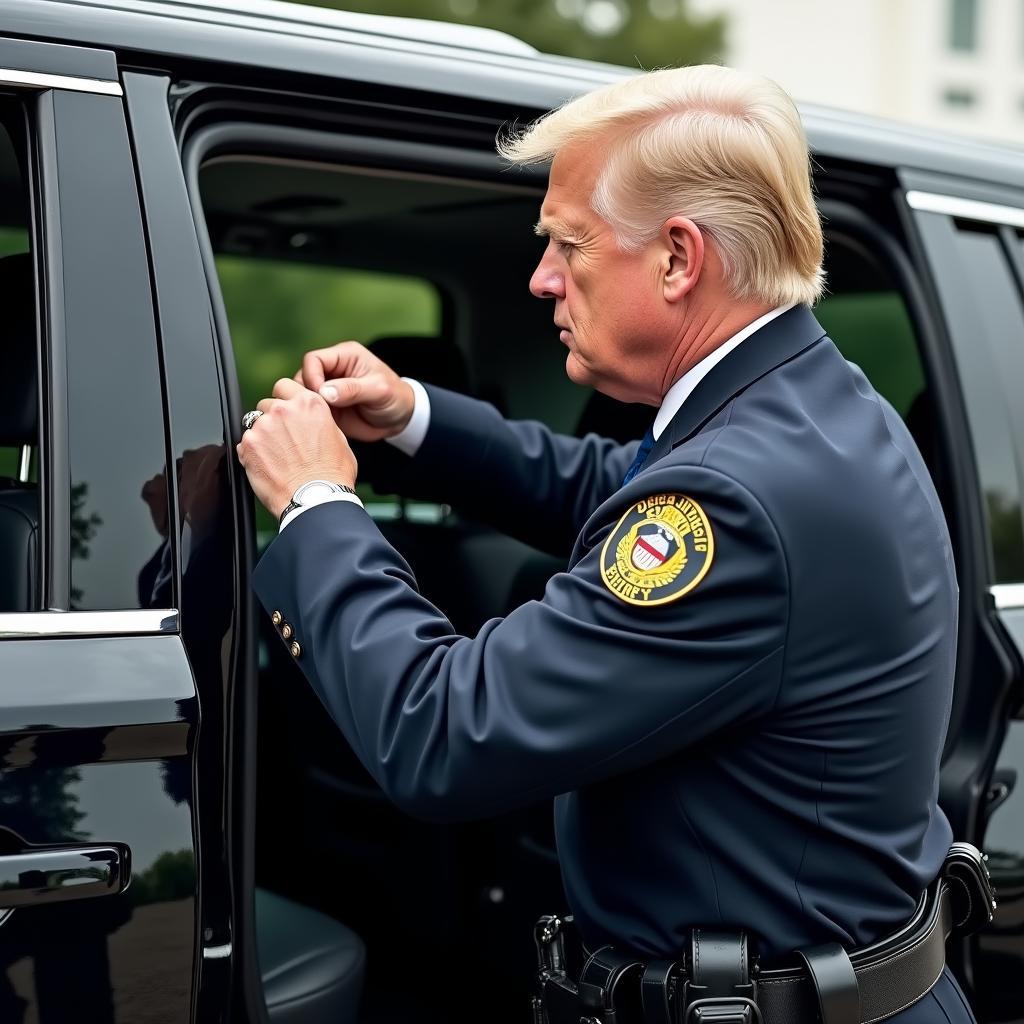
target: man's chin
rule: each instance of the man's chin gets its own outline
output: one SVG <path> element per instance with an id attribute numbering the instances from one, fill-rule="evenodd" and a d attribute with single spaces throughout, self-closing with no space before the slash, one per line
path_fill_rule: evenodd
<path id="1" fill-rule="evenodd" d="M 580 361 L 575 352 L 570 350 L 566 358 L 566 365 L 565 363 L 566 374 L 573 383 L 584 386 L 594 387 L 594 377 L 587 367 Z"/>

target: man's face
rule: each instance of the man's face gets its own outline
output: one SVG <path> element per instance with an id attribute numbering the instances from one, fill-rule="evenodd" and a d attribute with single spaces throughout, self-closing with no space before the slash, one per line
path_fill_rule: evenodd
<path id="1" fill-rule="evenodd" d="M 548 188 L 541 210 L 539 232 L 548 236 L 549 243 L 529 283 L 534 296 L 554 299 L 554 322 L 567 349 L 566 372 L 574 382 L 592 386 L 621 401 L 660 402 L 666 348 L 679 327 L 661 293 L 662 266 L 657 245 L 645 246 L 637 252 L 623 252 L 618 247 L 612 228 L 591 209 L 590 200 L 608 146 L 592 142 L 569 145 L 556 155 L 551 168 Z"/>

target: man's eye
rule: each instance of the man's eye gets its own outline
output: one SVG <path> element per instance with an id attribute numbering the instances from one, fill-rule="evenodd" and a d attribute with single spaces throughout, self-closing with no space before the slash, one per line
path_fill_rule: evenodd
<path id="1" fill-rule="evenodd" d="M 558 249 L 562 254 L 567 255 L 573 251 L 575 247 L 573 243 L 565 241 L 557 241 L 556 245 Z"/>

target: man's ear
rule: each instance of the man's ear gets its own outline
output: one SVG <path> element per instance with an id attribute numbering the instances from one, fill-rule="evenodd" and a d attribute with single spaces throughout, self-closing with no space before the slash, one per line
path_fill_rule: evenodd
<path id="1" fill-rule="evenodd" d="M 697 284 L 703 267 L 705 250 L 703 235 L 695 223 L 685 217 L 673 217 L 666 221 L 662 227 L 660 235 L 664 256 L 663 292 L 666 301 L 677 302 L 684 298 Z"/>

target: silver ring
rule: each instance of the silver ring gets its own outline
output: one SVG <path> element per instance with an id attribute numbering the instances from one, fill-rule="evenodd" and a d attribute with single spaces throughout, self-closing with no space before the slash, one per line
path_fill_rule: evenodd
<path id="1" fill-rule="evenodd" d="M 254 410 L 245 413 L 242 418 L 242 423 L 243 431 L 250 429 L 259 417 L 265 414 L 262 411 Z"/>

